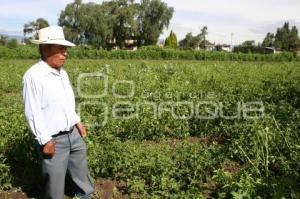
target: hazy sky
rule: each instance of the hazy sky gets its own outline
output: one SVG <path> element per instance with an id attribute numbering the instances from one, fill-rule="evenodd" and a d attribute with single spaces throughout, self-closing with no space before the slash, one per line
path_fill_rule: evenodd
<path id="1" fill-rule="evenodd" d="M 175 11 L 168 30 L 165 30 L 161 38 L 163 38 L 168 35 L 171 29 L 176 33 L 178 38 L 182 39 L 186 33 L 191 32 L 195 35 L 199 32 L 202 27 L 206 25 L 208 28 L 208 38 L 211 42 L 231 44 L 231 34 L 233 44 L 239 43 L 245 40 L 255 40 L 260 43 L 267 32 L 276 32 L 276 28 L 282 26 L 285 21 L 289 21 L 291 25 L 296 25 L 300 30 L 300 0 L 218 0 L 162 0 L 170 6 L 174 7 Z M 72 0 L 1 0 L 0 15 L 0 33 L 4 33 L 22 35 L 23 25 L 29 21 L 33 21 L 40 17 L 45 18 L 52 25 L 56 25 L 60 11 L 64 9 L 67 3 L 72 3 Z M 103 2 L 100 0 L 93 0 L 93 2 Z M 83 0 L 83 2 L 89 2 L 89 0 Z"/>

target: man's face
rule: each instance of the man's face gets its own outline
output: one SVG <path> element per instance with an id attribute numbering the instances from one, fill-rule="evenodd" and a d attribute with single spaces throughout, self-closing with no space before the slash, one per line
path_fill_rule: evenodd
<path id="1" fill-rule="evenodd" d="M 66 59 L 67 55 L 67 47 L 65 46 L 53 44 L 54 45 L 50 44 L 52 45 L 47 45 L 45 48 L 45 61 L 52 67 L 58 69 L 60 69 L 63 65 Z"/>

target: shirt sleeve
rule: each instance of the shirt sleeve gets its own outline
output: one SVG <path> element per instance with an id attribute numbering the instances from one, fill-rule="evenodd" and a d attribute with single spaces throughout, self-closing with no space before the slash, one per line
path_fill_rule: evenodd
<path id="1" fill-rule="evenodd" d="M 75 124 L 79 123 L 81 121 L 80 117 L 76 112 L 76 106 L 74 94 L 73 93 L 74 106 L 73 113 L 73 117 L 72 117 L 74 121 Z"/>
<path id="2" fill-rule="evenodd" d="M 76 112 L 74 116 L 75 122 L 75 124 L 79 123 L 81 121 L 80 118 Z"/>
<path id="3" fill-rule="evenodd" d="M 40 145 L 44 145 L 45 144 L 52 139 L 51 135 L 49 133 L 45 124 L 45 120 L 42 113 L 42 107 L 41 103 L 42 91 L 41 87 L 36 80 L 29 76 L 30 77 L 24 77 L 23 80 L 23 97 L 25 108 L 25 115 L 30 128 L 36 139 Z"/>

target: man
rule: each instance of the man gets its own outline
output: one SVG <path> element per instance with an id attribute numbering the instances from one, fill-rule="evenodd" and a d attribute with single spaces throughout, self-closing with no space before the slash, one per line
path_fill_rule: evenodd
<path id="1" fill-rule="evenodd" d="M 86 137 L 86 130 L 75 111 L 75 103 L 74 94 L 66 71 L 62 68 L 67 56 L 67 47 L 76 45 L 64 39 L 64 34 L 62 28 L 57 26 L 42 28 L 38 33 L 40 39 L 31 42 L 39 45 L 41 56 L 41 60 L 30 68 L 25 74 L 23 78 L 23 96 L 25 107 L 25 115 L 31 130 L 40 146 L 40 150 L 42 155 L 42 168 L 45 185 L 45 198 L 54 199 L 63 199 L 66 173 L 68 171 L 77 188 L 76 196 L 80 198 L 91 198 L 94 191 L 92 181 L 89 174 L 86 157 L 86 145 L 82 138 Z"/>

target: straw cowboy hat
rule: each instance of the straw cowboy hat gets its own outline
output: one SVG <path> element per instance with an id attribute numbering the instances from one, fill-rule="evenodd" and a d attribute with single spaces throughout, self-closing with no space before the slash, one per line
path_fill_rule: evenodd
<path id="1" fill-rule="evenodd" d="M 31 40 L 32 43 L 37 44 L 56 44 L 66 46 L 70 46 L 72 47 L 76 45 L 66 40 L 65 39 L 62 27 L 58 26 L 48 26 L 50 27 L 43 28 L 38 31 L 38 40 Z"/>

